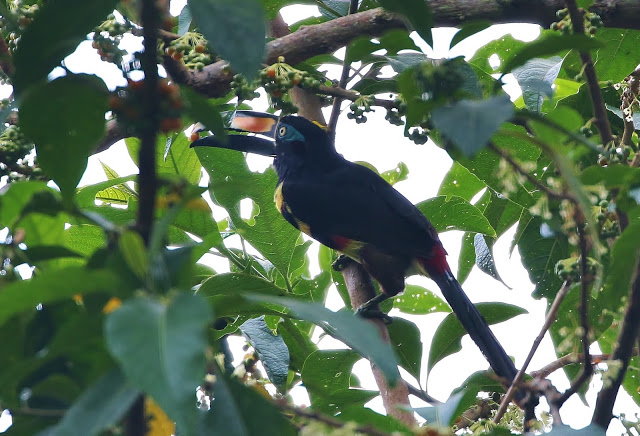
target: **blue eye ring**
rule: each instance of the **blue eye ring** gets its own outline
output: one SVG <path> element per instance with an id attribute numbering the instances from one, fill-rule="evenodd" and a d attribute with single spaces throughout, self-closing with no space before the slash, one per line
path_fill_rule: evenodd
<path id="1" fill-rule="evenodd" d="M 278 129 L 278 136 L 282 137 L 286 135 L 287 131 L 287 130 L 285 126 L 280 126 Z"/>

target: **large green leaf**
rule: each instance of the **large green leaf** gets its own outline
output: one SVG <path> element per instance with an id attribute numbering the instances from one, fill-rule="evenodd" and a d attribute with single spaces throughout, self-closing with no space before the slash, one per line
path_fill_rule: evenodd
<path id="1" fill-rule="evenodd" d="M 396 352 L 400 366 L 409 372 L 416 380 L 420 380 L 420 374 L 422 355 L 422 343 L 420 339 L 420 331 L 415 323 L 401 318 L 394 318 L 393 322 L 387 327 L 389 332 L 391 342 Z"/>
<path id="2" fill-rule="evenodd" d="M 45 79 L 52 69 L 58 65 L 66 56 L 71 54 L 82 40 L 113 11 L 117 3 L 117 0 L 106 0 L 98 2 L 89 2 L 82 0 L 52 0 L 43 4 L 33 20 L 20 35 L 20 40 L 13 59 L 16 70 L 12 78 L 12 83 L 17 94 L 22 93 L 28 86 Z M 79 126 L 78 119 L 70 117 L 69 121 Z M 80 107 L 80 110 L 92 110 L 92 107 Z M 68 97 L 73 101 L 74 97 L 71 93 Z M 41 104 L 48 104 L 44 100 Z M 48 114 L 55 115 L 55 111 Z"/>
<path id="3" fill-rule="evenodd" d="M 469 172 L 469 170 L 457 162 L 454 161 L 452 166 L 445 176 L 441 183 L 438 193 L 439 196 L 445 196 L 449 197 L 454 196 L 460 197 L 469 202 L 476 194 L 486 186 L 477 176 Z"/>
<path id="4" fill-rule="evenodd" d="M 553 91 L 552 87 L 560 71 L 563 59 L 556 56 L 549 59 L 543 59 L 537 58 L 527 61 L 522 67 L 516 68 L 513 72 L 523 93 L 523 99 L 528 110 L 535 112 L 541 112 L 544 99 L 553 95 Z"/>
<path id="5" fill-rule="evenodd" d="M 286 383 L 288 375 L 290 358 L 289 351 L 282 337 L 274 334 L 264 321 L 264 317 L 249 319 L 240 326 L 240 330 L 245 337 L 251 344 L 258 354 L 259 358 L 263 364 L 269 378 L 276 387 L 282 389 Z"/>
<path id="6" fill-rule="evenodd" d="M 439 326 L 434 335 L 429 354 L 428 365 L 428 370 L 430 370 L 440 361 L 446 357 L 461 350 L 461 338 L 467 334 L 455 314 L 450 313 Z M 478 303 L 476 306 L 489 325 L 496 324 L 510 319 L 521 314 L 528 313 L 524 308 L 504 303 Z"/>
<path id="7" fill-rule="evenodd" d="M 25 95 L 20 108 L 20 125 L 26 135 L 35 141 L 39 165 L 59 186 L 64 198 L 68 201 L 73 196 L 74 190 L 86 168 L 88 157 L 93 151 L 96 144 L 103 135 L 105 127 L 105 113 L 107 109 L 107 89 L 103 81 L 95 76 L 80 74 L 61 77 L 51 82 L 40 84 L 30 89 Z"/>
<path id="8" fill-rule="evenodd" d="M 393 307 L 405 313 L 417 315 L 422 314 L 426 314 L 440 312 L 452 312 L 447 303 L 431 291 L 416 285 L 407 284 L 402 294 L 397 295 L 393 299 L 394 302 Z"/>
<path id="9" fill-rule="evenodd" d="M 279 298 L 256 295 L 247 296 L 250 300 L 284 306 L 292 312 L 295 316 L 315 324 L 322 328 L 328 333 L 345 343 L 362 356 L 366 357 L 382 371 L 390 384 L 394 384 L 399 376 L 396 359 L 390 345 L 382 341 L 375 327 L 361 318 L 355 316 L 349 311 L 333 312 L 326 308 L 322 304 L 302 302 L 288 298 Z"/>
<path id="10" fill-rule="evenodd" d="M 151 395 L 154 399 L 168 415 L 175 419 L 183 434 L 194 434 L 197 416 L 194 391 L 202 381 L 205 373 L 205 349 L 206 343 L 205 328 L 212 320 L 211 310 L 200 295 L 180 294 L 166 304 L 146 297 L 141 297 L 127 301 L 118 309 L 107 317 L 105 325 L 105 338 L 111 352 L 120 364 L 130 383 Z"/>
<path id="11" fill-rule="evenodd" d="M 45 182 L 33 181 L 28 181 L 24 182 L 18 182 L 10 184 L 0 191 L 0 227 L 12 227 L 15 221 L 19 218 L 24 207 L 32 200 L 33 196 L 39 193 L 45 192 L 49 195 L 54 196 L 58 193 L 53 189 L 47 186 Z"/>
<path id="12" fill-rule="evenodd" d="M 223 58 L 229 61 L 233 69 L 250 79 L 255 76 L 263 60 L 265 45 L 266 28 L 265 23 L 265 12 L 258 0 L 218 0 L 214 1 L 202 0 L 189 0 L 188 4 L 194 21 L 213 49 Z"/>
<path id="13" fill-rule="evenodd" d="M 453 196 L 448 199 L 446 196 L 438 196 L 420 203 L 416 205 L 421 212 L 425 215 L 434 226 L 438 232 L 453 230 L 471 231 L 485 234 L 489 236 L 495 236 L 495 231 L 479 209 L 472 205 L 462 198 Z"/>
<path id="14" fill-rule="evenodd" d="M 266 314 L 275 314 L 280 315 L 283 311 L 269 308 L 262 304 L 249 301 L 240 295 L 246 293 L 276 296 L 280 296 L 285 295 L 285 291 L 272 283 L 262 278 L 248 274 L 238 273 L 228 273 L 215 275 L 206 280 L 198 289 L 198 294 L 204 296 L 212 305 L 217 316 L 221 317 L 228 316 L 246 315 L 251 316 Z"/>
<path id="15" fill-rule="evenodd" d="M 64 436 L 72 434 L 80 434 L 91 436 L 96 434 L 119 421 L 140 394 L 138 390 L 132 387 L 126 380 L 123 374 L 118 370 L 113 370 L 103 376 L 95 382 L 80 396 L 66 413 L 60 423 L 48 432 L 47 436 Z"/>
<path id="16" fill-rule="evenodd" d="M 539 217 L 531 217 L 531 219 L 521 219 L 516 234 L 514 241 L 522 258 L 522 262 L 528 272 L 530 279 L 535 285 L 534 297 L 539 298 L 543 297 L 552 299 L 560 288 L 562 281 L 553 270 L 558 261 L 569 257 L 569 248 L 567 238 L 555 231 Z"/>
<path id="17" fill-rule="evenodd" d="M 277 183 L 277 176 L 274 170 L 269 169 L 263 173 L 254 173 L 249 170 L 242 154 L 236 151 L 204 147 L 198 147 L 196 151 L 202 163 L 210 177 L 210 191 L 216 202 L 227 209 L 237 232 L 259 251 L 268 260 L 278 269 L 283 276 L 288 278 L 290 272 L 290 265 L 300 233 L 285 220 L 278 211 L 273 203 L 273 193 Z M 255 224 L 251 225 L 241 218 L 238 212 L 239 202 L 245 198 L 250 198 L 258 205 L 259 212 L 255 219 Z"/>
<path id="18" fill-rule="evenodd" d="M 442 135 L 453 142 L 466 156 L 471 157 L 478 153 L 486 144 L 499 127 L 513 115 L 513 106 L 508 95 L 502 95 L 484 100 L 462 100 L 452 104 L 434 109 L 431 116 L 434 125 Z"/>
<path id="19" fill-rule="evenodd" d="M 0 293 L 0 324 L 4 323 L 9 317 L 17 313 L 28 310 L 34 310 L 37 305 L 64 299 L 69 299 L 76 294 L 86 294 L 101 291 L 112 293 L 116 293 L 122 285 L 119 276 L 112 271 L 102 270 L 91 270 L 74 266 L 61 269 L 45 271 L 30 279 L 9 284 L 4 287 Z"/>
<path id="20" fill-rule="evenodd" d="M 156 146 L 157 171 L 159 175 L 165 174 L 172 175 L 177 175 L 183 177 L 192 184 L 197 185 L 201 177 L 201 166 L 196 153 L 190 146 L 190 142 L 184 133 L 180 133 L 170 136 L 159 135 Z M 131 137 L 126 139 L 126 144 L 129 154 L 137 165 L 140 146 L 140 139 Z"/>
<path id="21" fill-rule="evenodd" d="M 265 398 L 254 389 L 250 388 L 223 374 L 217 376 L 213 389 L 216 398 L 212 401 L 211 410 L 206 412 L 199 412 L 197 435 L 246 436 L 260 435 L 269 436 L 293 436 L 298 433 L 291 422 L 282 415 L 276 406 Z"/>
<path id="22" fill-rule="evenodd" d="M 572 49 L 576 49 L 580 51 L 587 51 L 603 47 L 602 43 L 596 39 L 582 34 L 578 34 L 562 35 L 554 32 L 543 33 L 541 37 L 534 41 L 526 45 L 507 60 L 501 69 L 502 73 L 506 74 L 510 72 L 515 68 L 525 64 L 530 59 L 548 56 L 552 55 L 564 50 Z"/>
<path id="23" fill-rule="evenodd" d="M 640 31 L 630 29 L 600 28 L 596 35 L 596 39 L 605 45 L 596 51 L 596 56 L 594 56 L 594 64 L 599 81 L 605 81 L 610 80 L 614 82 L 618 82 L 622 80 L 636 68 L 638 62 L 635 54 L 638 40 L 640 37 Z"/>
<path id="24" fill-rule="evenodd" d="M 434 21 L 432 13 L 429 4 L 422 0 L 381 0 L 380 3 L 386 10 L 404 15 L 411 23 L 419 35 L 431 46 L 433 45 L 433 39 L 431 31 Z"/>

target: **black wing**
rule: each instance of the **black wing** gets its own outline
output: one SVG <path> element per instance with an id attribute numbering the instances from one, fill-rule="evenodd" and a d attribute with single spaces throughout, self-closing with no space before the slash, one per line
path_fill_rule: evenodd
<path id="1" fill-rule="evenodd" d="M 430 257 L 434 243 L 438 240 L 436 231 L 423 214 L 409 201 L 377 174 L 365 167 L 346 161 L 327 172 L 312 174 L 307 173 L 303 178 L 286 179 L 283 186 L 283 197 L 295 217 L 310 226 L 313 236 L 320 235 L 328 238 L 339 236 L 372 244 L 378 248 L 392 254 L 396 253 L 404 255 Z"/>

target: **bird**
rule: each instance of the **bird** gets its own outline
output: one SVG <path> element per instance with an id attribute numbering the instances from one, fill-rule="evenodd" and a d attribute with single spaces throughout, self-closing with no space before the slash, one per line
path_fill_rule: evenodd
<path id="1" fill-rule="evenodd" d="M 405 277 L 418 273 L 429 277 L 435 282 L 462 325 L 483 354 L 496 374 L 508 382 L 513 381 L 517 373 L 514 364 L 491 330 L 487 322 L 466 295 L 447 263 L 446 252 L 435 228 L 418 208 L 374 171 L 362 165 L 347 160 L 336 151 L 334 141 L 325 128 L 300 116 L 290 115 L 282 117 L 250 111 L 237 111 L 231 125 L 231 132 L 253 132 L 265 136 L 229 135 L 225 138 L 210 136 L 198 139 L 191 144 L 195 147 L 202 146 L 225 148 L 271 156 L 278 180 L 274 195 L 275 206 L 289 223 L 322 244 L 340 252 L 358 262 L 379 284 L 382 292 L 358 309 L 363 314 L 385 299 L 396 295 L 405 289 Z"/>

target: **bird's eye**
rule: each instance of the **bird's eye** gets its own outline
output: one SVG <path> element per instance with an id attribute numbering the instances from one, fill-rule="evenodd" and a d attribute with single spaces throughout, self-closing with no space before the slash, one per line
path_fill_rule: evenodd
<path id="1" fill-rule="evenodd" d="M 282 137 L 283 136 L 285 135 L 287 130 L 285 126 L 281 126 L 278 130 L 278 135 Z"/>

